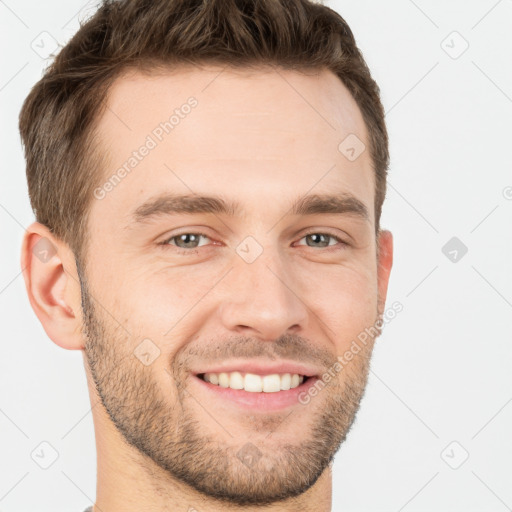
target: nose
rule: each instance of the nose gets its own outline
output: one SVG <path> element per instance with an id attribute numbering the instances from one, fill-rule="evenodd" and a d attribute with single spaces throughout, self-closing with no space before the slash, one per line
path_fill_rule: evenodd
<path id="1" fill-rule="evenodd" d="M 250 264 L 242 260 L 236 261 L 234 267 L 229 274 L 225 295 L 221 299 L 222 303 L 219 308 L 221 320 L 225 328 L 238 334 L 256 337 L 262 340 L 271 341 L 275 340 L 287 332 L 298 332 L 307 328 L 308 311 L 304 301 L 298 290 L 298 283 L 294 282 L 293 274 L 291 270 L 286 271 L 286 266 L 278 255 L 270 255 L 270 250 L 265 250 L 263 254 Z"/>

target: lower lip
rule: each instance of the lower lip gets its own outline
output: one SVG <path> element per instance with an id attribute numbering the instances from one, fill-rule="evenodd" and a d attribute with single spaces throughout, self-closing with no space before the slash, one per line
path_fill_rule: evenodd
<path id="1" fill-rule="evenodd" d="M 198 376 L 194 376 L 194 380 L 208 393 L 215 396 L 230 402 L 241 408 L 248 409 L 253 411 L 257 410 L 263 412 L 278 411 L 294 405 L 299 404 L 299 395 L 304 396 L 319 378 L 315 377 L 310 377 L 296 388 L 275 392 L 248 392 L 244 390 L 236 390 L 215 385 L 205 381 Z"/>

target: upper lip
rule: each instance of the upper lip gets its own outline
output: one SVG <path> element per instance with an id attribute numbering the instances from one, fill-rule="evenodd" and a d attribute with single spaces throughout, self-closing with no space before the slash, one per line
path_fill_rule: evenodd
<path id="1" fill-rule="evenodd" d="M 203 368 L 192 372 L 197 375 L 208 373 L 229 373 L 237 371 L 244 373 L 249 373 L 259 375 L 282 374 L 286 373 L 304 375 L 302 376 L 312 377 L 320 374 L 321 372 L 312 366 L 301 363 L 288 361 L 268 362 L 252 360 L 233 361 L 225 362 Z"/>

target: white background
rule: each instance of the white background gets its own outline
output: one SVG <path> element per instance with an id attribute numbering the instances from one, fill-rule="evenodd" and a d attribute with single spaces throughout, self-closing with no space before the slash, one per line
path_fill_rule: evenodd
<path id="1" fill-rule="evenodd" d="M 394 233 L 395 253 L 388 302 L 400 301 L 405 309 L 387 326 L 376 347 L 367 391 L 352 431 L 335 459 L 333 489 L 333 512 L 385 511 L 500 512 L 512 509 L 512 271 L 512 122 L 512 0 L 402 1 L 339 1 L 327 3 L 347 20 L 381 90 L 390 137 L 391 162 L 388 194 L 383 213 L 383 226 Z M 0 79 L 2 170 L 0 178 L 0 221 L 2 240 L 0 275 L 0 305 L 2 332 L 0 367 L 0 512 L 32 511 L 81 512 L 95 498 L 96 458 L 93 427 L 81 354 L 58 348 L 46 335 L 30 307 L 20 272 L 19 253 L 24 228 L 34 220 L 29 204 L 17 120 L 21 104 L 47 63 L 32 47 L 44 37 L 47 49 L 52 37 L 64 45 L 78 28 L 78 21 L 94 10 L 94 2 L 48 0 L 44 2 L 4 0 L 0 4 L 3 55 Z M 58 458 L 47 470 L 37 466 L 30 454 L 45 440 L 58 451 Z M 468 248 L 467 254 L 453 263 L 441 250 L 454 235 Z"/>

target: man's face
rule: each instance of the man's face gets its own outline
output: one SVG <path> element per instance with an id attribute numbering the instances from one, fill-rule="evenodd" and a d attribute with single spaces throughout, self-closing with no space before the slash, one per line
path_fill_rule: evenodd
<path id="1" fill-rule="evenodd" d="M 379 280 L 373 204 L 375 183 L 368 149 L 354 160 L 337 147 L 351 133 L 368 146 L 366 128 L 357 105 L 339 79 L 329 71 L 306 75 L 291 71 L 187 68 L 151 76 L 133 73 L 121 77 L 112 88 L 98 131 L 111 162 L 100 188 L 116 173 L 117 177 L 95 194 L 88 223 L 91 240 L 82 272 L 85 354 L 98 393 L 113 424 L 163 477 L 177 480 L 209 495 L 240 504 L 267 503 L 301 494 L 319 478 L 348 432 L 363 394 L 374 340 L 370 339 L 343 369 L 335 363 L 362 331 L 375 324 L 383 299 Z M 218 208 L 215 202 L 203 199 L 199 210 L 188 201 L 172 201 L 169 196 L 214 197 L 239 205 L 236 215 Z M 293 208 L 310 196 L 333 196 L 345 202 L 307 211 Z M 328 371 L 334 376 L 323 384 L 320 379 Z"/>

